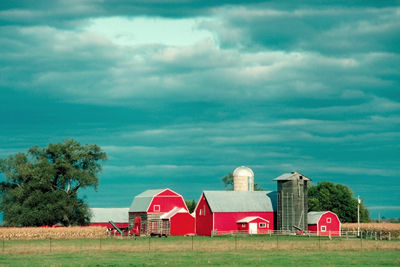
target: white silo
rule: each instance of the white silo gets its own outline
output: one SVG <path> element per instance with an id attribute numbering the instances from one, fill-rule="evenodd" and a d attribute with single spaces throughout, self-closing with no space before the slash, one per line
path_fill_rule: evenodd
<path id="1" fill-rule="evenodd" d="M 235 169 L 233 173 L 234 191 L 254 191 L 254 175 L 253 171 L 249 168 L 245 166 L 240 166 Z"/>

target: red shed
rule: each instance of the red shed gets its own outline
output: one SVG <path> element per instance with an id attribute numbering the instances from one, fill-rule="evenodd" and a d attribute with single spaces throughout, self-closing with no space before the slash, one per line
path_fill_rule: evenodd
<path id="1" fill-rule="evenodd" d="M 169 234 L 172 235 L 191 235 L 195 234 L 195 219 L 186 209 L 182 208 L 174 208 L 169 212 L 161 216 L 160 219 L 164 220 L 169 221 L 170 229 Z"/>
<path id="2" fill-rule="evenodd" d="M 160 217 L 176 208 L 180 208 L 188 211 L 186 205 L 182 196 L 167 188 L 168 189 L 154 189 L 145 191 L 135 197 L 129 210 L 129 229 L 136 228 L 136 230 L 141 234 L 158 234 L 169 235 L 170 222 L 178 220 L 176 219 L 169 221 L 163 221 Z"/>
<path id="3" fill-rule="evenodd" d="M 252 218 L 258 222 L 262 222 L 256 220 L 268 221 L 265 228 L 265 232 L 274 230 L 274 212 L 276 205 L 276 192 L 266 191 L 204 191 L 200 198 L 195 210 L 196 224 L 196 234 L 209 236 L 234 232 L 238 232 L 238 222 L 244 220 L 248 220 L 248 217 L 255 217 L 258 219 Z M 261 233 L 262 231 L 257 228 L 258 233 Z"/>
<path id="4" fill-rule="evenodd" d="M 328 211 L 320 211 L 316 212 L 314 211 L 308 213 L 308 231 L 315 234 L 319 235 L 330 236 L 339 236 L 341 235 L 340 230 L 341 232 L 341 223 L 338 217 L 335 213 Z"/>
<path id="5" fill-rule="evenodd" d="M 259 234 L 263 233 L 264 234 L 268 233 L 272 231 L 269 226 L 270 222 L 267 220 L 263 218 L 256 216 L 250 216 L 252 217 L 247 217 L 237 221 L 238 229 L 241 232 L 245 232 L 251 234 Z"/>

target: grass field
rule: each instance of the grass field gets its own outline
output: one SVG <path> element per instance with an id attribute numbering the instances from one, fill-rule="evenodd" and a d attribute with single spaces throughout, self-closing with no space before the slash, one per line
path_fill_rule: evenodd
<path id="1" fill-rule="evenodd" d="M 399 251 L 332 251 L 274 250 L 266 251 L 242 250 L 240 251 L 212 252 L 200 252 L 196 251 L 184 252 L 145 252 L 141 253 L 137 252 L 130 253 L 122 252 L 103 252 L 81 253 L 65 254 L 67 253 L 55 254 L 0 255 L 0 265 L 19 266 L 251 266 L 362 266 L 395 266 L 400 264 L 400 255 Z"/>
<path id="2" fill-rule="evenodd" d="M 219 266 L 235 266 L 252 264 L 256 266 L 264 265 L 273 266 L 283 265 L 308 266 L 326 265 L 330 266 L 345 265 L 393 266 L 400 265 L 400 240 L 383 241 L 337 238 L 333 239 L 301 236 L 263 236 L 259 235 L 236 237 L 230 236 L 212 237 L 188 237 L 148 238 L 128 239 L 116 238 L 45 240 L 10 240 L 0 243 L 0 266 L 74 266 L 78 265 L 109 266 L 204 266 L 208 265 Z"/>

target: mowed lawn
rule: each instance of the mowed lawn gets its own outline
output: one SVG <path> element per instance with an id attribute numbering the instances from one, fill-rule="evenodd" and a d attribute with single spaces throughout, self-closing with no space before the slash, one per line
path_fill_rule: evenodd
<path id="1" fill-rule="evenodd" d="M 400 251 L 302 251 L 298 250 L 292 251 L 286 251 L 282 250 L 276 251 L 262 251 L 242 250 L 244 251 L 216 252 L 147 252 L 140 253 L 134 252 L 130 253 L 122 252 L 103 252 L 60 254 L 0 255 L 0 264 L 3 266 L 9 265 L 10 266 L 317 266 L 321 267 L 326 266 L 393 266 L 400 265 Z"/>
<path id="2" fill-rule="evenodd" d="M 118 238 L 50 240 L 10 240 L 0 241 L 0 266 L 245 266 L 249 265 L 256 266 L 391 266 L 400 265 L 400 240 L 367 240 L 340 238 L 333 239 L 312 237 L 263 236 L 228 237 L 182 237 L 126 239 Z"/>

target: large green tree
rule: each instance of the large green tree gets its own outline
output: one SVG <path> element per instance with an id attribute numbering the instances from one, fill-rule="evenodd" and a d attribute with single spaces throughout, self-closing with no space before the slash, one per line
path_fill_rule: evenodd
<path id="1" fill-rule="evenodd" d="M 101 167 L 99 161 L 107 159 L 106 154 L 96 145 L 82 145 L 74 140 L 66 140 L 62 143 L 50 144 L 46 148 L 32 147 L 25 153 L 18 153 L 5 159 L 0 159 L 0 173 L 3 173 L 4 181 L 0 183 L 0 211 L 4 211 L 4 226 L 28 226 L 51 225 L 58 223 L 65 225 L 83 225 L 88 223 L 90 219 L 90 211 L 88 205 L 78 197 L 78 189 L 92 187 L 96 190 L 99 182 L 98 177 Z"/>
<path id="2" fill-rule="evenodd" d="M 323 181 L 325 182 L 320 182 L 315 186 L 310 186 L 308 190 L 308 201 L 309 211 L 331 211 L 337 214 L 341 222 L 357 222 L 357 198 L 354 198 L 353 193 L 349 187 L 344 185 L 339 184 L 335 184 L 331 182 Z M 360 206 L 360 222 L 369 222 L 369 213 L 366 207 L 361 203 Z"/>
<path id="3" fill-rule="evenodd" d="M 234 187 L 233 184 L 233 175 L 232 173 L 228 173 L 228 174 L 221 178 L 223 184 L 226 190 L 231 191 L 232 191 Z M 254 191 L 263 191 L 263 189 L 258 186 L 259 185 L 255 183 L 254 186 Z"/>

